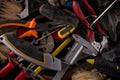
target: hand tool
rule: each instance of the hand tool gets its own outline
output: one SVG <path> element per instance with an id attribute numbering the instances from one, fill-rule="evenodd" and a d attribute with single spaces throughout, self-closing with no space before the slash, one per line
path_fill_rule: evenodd
<path id="1" fill-rule="evenodd" d="M 0 23 L 0 28 L 8 27 L 12 27 L 10 26 L 15 27 L 23 27 L 29 29 L 29 30 L 24 33 L 20 35 L 19 34 L 19 38 L 23 38 L 27 36 L 31 37 L 32 36 L 36 38 L 38 37 L 37 32 L 38 31 L 42 32 L 55 29 L 61 27 L 65 25 L 66 24 L 62 24 L 58 22 L 54 22 L 50 21 L 52 22 L 39 23 L 37 24 L 34 18 L 33 19 L 29 21 L 19 20 L 1 20 Z"/>
<path id="2" fill-rule="evenodd" d="M 32 67 L 32 63 L 30 63 L 27 68 L 22 65 L 24 64 L 21 64 L 18 66 L 24 70 L 20 70 L 22 71 L 17 75 L 17 78 L 16 76 L 14 80 L 24 80 L 31 77 L 32 79 L 37 80 L 44 80 L 41 76 L 33 72 L 34 71 L 30 68 Z"/>
<path id="3" fill-rule="evenodd" d="M 49 36 L 45 38 L 40 41 L 38 46 L 37 47 L 41 50 L 46 53 L 50 53 L 54 48 L 55 47 L 54 40 L 52 36 L 53 35 L 49 35 Z M 46 32 L 43 32 L 42 35 L 43 36 L 50 34 L 47 30 Z"/>
<path id="4" fill-rule="evenodd" d="M 62 66 L 63 64 L 62 71 L 56 73 L 56 74 L 53 79 L 54 80 L 60 80 L 69 67 L 71 65 L 75 64 L 77 61 L 82 59 L 88 56 L 89 55 L 96 56 L 100 50 L 101 52 L 107 42 L 106 38 L 104 36 L 103 39 L 101 42 L 102 43 L 99 43 L 95 41 L 93 41 L 93 43 L 91 43 L 88 42 L 80 36 L 75 34 L 72 35 L 75 41 L 75 42 L 67 54 L 63 59 L 64 63 L 63 62 Z M 97 45 L 97 49 L 95 48 L 96 46 L 92 46 L 92 45 L 94 42 L 94 45 Z M 84 54 L 89 54 L 87 55 L 82 55 Z M 67 64 L 64 64 L 65 63 Z"/>
<path id="5" fill-rule="evenodd" d="M 79 6 L 78 2 L 75 0 L 73 0 L 72 4 L 73 10 L 76 15 L 81 22 L 85 25 L 85 27 L 93 29 L 91 28 L 93 27 L 89 27 L 90 24 L 86 19 L 83 13 L 82 12 L 81 8 Z M 86 39 L 92 41 L 90 40 L 94 38 L 94 32 L 88 29 L 87 32 Z M 91 39 L 91 37 L 92 37 L 92 38 Z"/>
<path id="6" fill-rule="evenodd" d="M 97 21 L 109 10 L 117 1 L 118 0 L 114 0 L 105 10 L 101 13 L 102 14 L 98 16 L 94 22 L 92 22 L 90 26 L 91 26 L 95 25 L 93 24 L 96 23 L 96 21 Z"/>
<path id="7" fill-rule="evenodd" d="M 51 20 L 60 22 L 64 24 L 76 27 L 78 26 L 79 21 L 75 16 L 67 15 L 66 13 L 59 9 L 53 6 L 46 4 L 45 4 L 41 5 L 41 7 L 39 9 L 40 14 L 46 17 Z"/>
<path id="8" fill-rule="evenodd" d="M 73 38 L 69 37 L 67 39 L 66 38 L 64 42 L 63 40 L 63 43 L 56 49 L 54 50 L 56 51 L 54 51 L 50 54 L 54 57 L 58 55 L 71 41 L 72 39 Z M 36 73 L 40 73 L 40 72 L 42 69 L 40 66 L 38 67 L 33 71 Z"/>
<path id="9" fill-rule="evenodd" d="M 37 80 L 42 79 L 42 77 L 34 73 L 31 68 L 32 68 L 32 63 L 29 64 L 27 68 L 26 69 L 22 63 L 21 64 L 21 59 L 22 61 L 25 60 L 20 57 L 14 56 L 16 55 L 12 52 L 10 52 L 9 55 L 10 55 L 9 60 L 9 62 L 10 60 L 9 65 L 6 65 L 1 71 L 2 75 L 4 72 L 4 76 L 3 77 L 8 73 L 14 69 L 14 68 L 19 67 L 20 68 L 24 70 L 21 70 L 20 74 L 18 74 L 18 76 L 14 79 L 17 80 L 25 80 L 26 78 L 30 78 L 31 76 L 34 80 L 39 79 Z M 13 69 L 12 65 L 14 65 L 14 67 Z M 10 64 L 11 61 L 13 63 Z M 5 73 L 5 71 L 6 71 L 6 72 Z"/>
<path id="10" fill-rule="evenodd" d="M 82 3 L 85 5 L 82 5 L 86 7 L 86 8 L 93 17 L 95 19 L 97 16 L 94 10 L 89 4 L 87 0 L 82 0 Z M 98 32 L 103 33 L 101 34 L 105 34 L 105 33 L 102 28 L 98 20 L 97 20 L 95 24 L 96 27 Z M 92 27 L 92 26 L 91 25 L 91 27 Z"/>
<path id="11" fill-rule="evenodd" d="M 12 26 L 12 27 L 24 27 L 24 28 L 33 29 L 36 27 L 36 22 L 35 22 L 35 19 L 32 19 L 31 21 L 28 21 L 27 22 L 22 20 L 2 20 L 2 21 L 0 21 L 0 28 L 4 28 L 4 27 L 11 27 Z M 26 33 L 18 37 L 22 38 L 26 36 L 34 36 L 34 37 L 39 37 L 37 36 L 37 32 L 35 30 L 31 30 L 25 33 Z M 27 33 L 27 35 L 25 35 Z M 29 35 L 28 35 L 29 34 Z"/>
<path id="12" fill-rule="evenodd" d="M 64 12 L 52 6 L 45 4 L 40 7 L 39 11 L 40 11 L 40 14 L 41 14 L 49 19 L 53 20 L 53 21 L 58 21 L 65 24 L 67 24 L 74 27 L 77 27 L 79 23 L 79 20 L 76 17 L 73 16 L 70 16 L 65 13 Z M 88 30 L 88 34 L 87 35 L 88 36 L 89 40 L 91 39 L 92 36 L 93 36 L 93 32 L 91 30 Z M 87 20 L 84 18 L 85 21 L 88 23 Z M 71 29 L 74 30 L 75 28 Z M 89 26 L 88 24 L 87 26 Z M 75 7 L 74 7 L 75 8 Z M 84 17 L 84 16 L 83 17 Z M 85 23 L 86 24 L 86 23 Z M 66 30 L 67 31 L 67 30 Z M 65 33 L 64 33 L 65 34 Z M 91 35 L 91 36 L 90 36 Z"/>
<path id="13" fill-rule="evenodd" d="M 25 80 L 26 78 L 30 78 L 30 76 L 28 74 L 27 75 L 23 69 L 17 76 L 14 80 Z"/>
<path id="14" fill-rule="evenodd" d="M 102 40 L 100 42 L 94 41 L 90 44 L 97 50 L 97 51 L 101 53 L 102 51 L 106 46 L 107 44 L 108 46 L 108 40 L 106 36 L 102 36 Z"/>
<path id="15" fill-rule="evenodd" d="M 69 37 L 65 39 L 61 45 L 57 48 L 55 48 L 57 49 L 52 52 L 52 56 L 57 56 L 69 43 L 73 40 L 71 39 L 73 38 Z"/>
<path id="16" fill-rule="evenodd" d="M 119 63 L 112 61 L 112 62 L 104 59 L 101 57 L 99 56 L 94 59 L 86 59 L 87 62 L 94 65 L 95 67 L 96 68 L 101 72 L 108 75 L 112 77 L 115 77 L 120 78 L 119 73 L 120 75 L 120 63 Z"/>
<path id="17" fill-rule="evenodd" d="M 7 47 L 17 55 L 21 57 L 29 62 L 34 63 L 34 64 L 42 66 L 42 67 L 54 70 L 59 70 L 57 71 L 61 70 L 61 61 L 59 59 L 55 58 L 54 58 L 48 53 L 49 54 L 43 53 L 41 51 L 40 52 L 38 48 L 28 42 L 25 41 L 25 40 L 17 38 L 17 36 L 13 33 L 7 33 L 0 36 L 1 41 L 0 39 L 0 41 L 7 46 L 9 46 Z"/>
<path id="18" fill-rule="evenodd" d="M 99 54 L 108 43 L 108 41 L 106 37 L 105 36 L 101 37 L 104 38 L 100 41 L 102 42 L 98 42 L 94 41 L 90 43 L 78 35 L 75 35 L 73 36 L 76 41 L 80 44 L 84 46 L 87 50 L 84 51 L 89 54 L 89 53 L 93 53 L 93 56 L 96 56 L 98 53 L 99 51 Z"/>
<path id="19" fill-rule="evenodd" d="M 17 64 L 13 61 L 16 60 L 16 57 L 13 52 L 9 52 L 9 56 L 11 57 L 8 57 L 8 62 L 0 71 L 0 76 L 1 74 L 0 79 L 4 78 L 8 73 L 9 73 L 17 67 L 18 67 L 18 64 Z M 12 58 L 13 58 L 13 59 L 12 60 Z"/>
<path id="20" fill-rule="evenodd" d="M 78 44 L 79 42 L 79 45 L 81 45 L 89 50 L 90 50 L 90 55 L 95 56 L 99 53 L 98 52 L 91 44 L 92 43 L 90 43 L 86 40 L 84 39 L 80 36 L 76 34 L 74 34 L 73 37 Z"/>
<path id="21" fill-rule="evenodd" d="M 100 20 L 101 24 L 106 31 L 107 33 L 113 41 L 116 41 L 117 40 L 116 27 L 118 23 L 118 19 L 114 12 L 112 8 L 106 12 L 103 16 L 103 17 L 100 18 Z M 104 9 L 107 7 L 110 2 L 109 0 L 103 0 L 105 1 L 99 0 L 97 0 L 99 12 L 100 14 L 103 10 Z M 114 2 L 113 1 L 113 3 L 114 3 Z"/>
<path id="22" fill-rule="evenodd" d="M 89 55 L 91 55 L 95 56 L 97 53 L 97 52 L 93 47 L 93 45 L 92 47 L 90 43 L 89 43 L 80 36 L 79 36 L 75 34 L 73 34 L 72 37 L 73 37 L 75 41 L 71 48 L 67 54 L 63 59 L 63 64 L 62 62 L 63 67 L 62 65 L 62 71 L 57 72 L 53 79 L 54 80 L 61 80 L 62 77 L 65 73 L 69 67 L 69 66 L 74 64 L 78 61 L 77 60 L 83 59 L 83 56 L 80 56 L 84 53 L 82 53 L 84 48 L 85 47 L 89 48 L 91 52 L 89 52 Z M 78 42 L 81 41 L 83 42 Z"/>
<path id="23" fill-rule="evenodd" d="M 68 25 L 64 27 L 57 32 L 58 35 L 60 39 L 64 39 L 65 38 L 73 32 L 76 28 L 77 27 L 73 27 L 69 25 Z"/>
<path id="24" fill-rule="evenodd" d="M 13 63 L 9 58 L 8 61 L 7 65 L 4 66 L 0 71 L 0 79 L 4 77 L 11 71 L 15 68 L 17 67 L 17 65 Z"/>
<path id="25" fill-rule="evenodd" d="M 19 36 L 19 38 L 23 38 L 27 36 L 28 37 L 32 37 L 32 36 L 36 38 L 38 38 L 37 32 L 41 32 L 50 31 L 61 27 L 65 25 L 66 24 L 62 24 L 58 22 L 46 22 L 44 23 L 39 23 L 37 24 L 35 29 L 32 29 L 27 31 Z M 39 41 L 38 39 L 37 43 Z"/>
<path id="26" fill-rule="evenodd" d="M 14 54 L 12 53 L 14 52 L 9 52 L 8 61 L 8 62 L 0 71 L 0 76 L 1 74 L 0 79 L 4 77 L 10 72 L 18 66 L 18 65 L 14 63 L 11 59 L 11 57 L 15 59 L 16 59 Z M 10 57 L 9 58 L 9 56 L 10 56 Z"/>
<path id="27" fill-rule="evenodd" d="M 27 21 L 21 20 L 1 20 L 0 23 L 0 28 L 9 27 L 14 26 L 28 28 L 35 28 L 36 25 L 35 20 L 36 19 L 32 19 L 32 20 L 25 22 Z"/>
<path id="28" fill-rule="evenodd" d="M 41 37 L 36 40 L 35 39 L 30 43 L 34 44 L 38 44 L 40 40 L 44 39 L 45 38 L 58 31 L 60 29 L 55 29 L 57 30 L 54 30 L 48 34 Z"/>
<path id="29" fill-rule="evenodd" d="M 96 23 L 96 26 L 98 26 L 98 22 L 97 24 L 96 22 L 107 12 L 110 7 L 112 7 L 112 5 L 118 0 L 114 0 L 102 13 L 90 24 L 89 23 L 85 18 L 79 6 L 79 5 L 76 0 L 73 0 L 73 9 L 77 16 L 84 24 L 87 28 L 90 28 Z M 87 8 L 91 10 L 89 10 L 92 14 L 95 14 L 92 9 L 89 8 L 91 7 L 87 7 Z M 88 6 L 90 6 L 85 2 L 88 2 L 83 0 L 83 3 L 87 5 Z M 102 31 L 99 27 L 97 27 L 100 32 Z M 90 32 L 91 35 L 93 33 L 89 31 L 88 31 L 88 36 Z"/>

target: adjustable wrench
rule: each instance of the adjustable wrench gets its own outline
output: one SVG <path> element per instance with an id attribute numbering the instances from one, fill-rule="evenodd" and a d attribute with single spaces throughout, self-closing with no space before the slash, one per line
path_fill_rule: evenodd
<path id="1" fill-rule="evenodd" d="M 84 46 L 90 48 L 91 52 L 90 51 L 89 55 L 93 55 L 93 56 L 97 55 L 97 51 L 95 50 L 91 44 L 81 37 L 75 34 L 72 35 L 72 36 L 75 40 L 75 42 L 67 54 L 63 59 L 64 62 L 62 64 L 62 71 L 56 73 L 56 74 L 53 79 L 54 80 L 61 80 L 62 77 L 69 67 L 69 66 L 73 64 L 79 59 L 83 59 L 83 56 L 79 56 L 84 54 L 82 53 L 84 48 Z M 78 42 L 78 40 L 82 41 L 83 42 Z"/>
<path id="2" fill-rule="evenodd" d="M 62 71 L 56 73 L 56 74 L 53 79 L 54 80 L 60 80 L 69 67 L 71 65 L 75 64 L 77 61 L 82 59 L 88 56 L 88 55 L 97 56 L 95 55 L 97 55 L 100 50 L 101 52 L 103 48 L 107 42 L 107 40 L 104 36 L 103 39 L 101 42 L 102 43 L 99 43 L 95 41 L 94 41 L 91 43 L 88 42 L 80 36 L 75 34 L 72 35 L 75 40 L 75 42 L 67 54 L 64 58 L 63 60 L 64 62 L 62 63 L 63 67 L 62 65 Z M 82 53 L 89 54 L 87 55 L 85 55 Z M 93 46 L 94 43 L 95 46 Z M 97 45 L 97 50 L 96 48 Z"/>

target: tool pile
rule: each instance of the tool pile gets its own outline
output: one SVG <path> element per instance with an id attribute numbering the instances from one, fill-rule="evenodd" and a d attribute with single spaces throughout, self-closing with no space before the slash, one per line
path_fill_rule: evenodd
<path id="1" fill-rule="evenodd" d="M 62 0 L 0 0 L 1 5 L 1 9 L 0 16 L 1 17 L 0 24 L 0 40 L 1 44 L 6 46 L 10 50 L 7 54 L 7 60 L 6 57 L 3 63 L 1 57 L 0 70 L 0 80 L 6 80 L 6 77 L 12 72 L 17 71 L 14 75 L 13 80 L 50 80 L 42 76 L 44 75 L 51 76 L 53 80 L 61 80 L 65 73 L 69 68 L 71 66 L 77 64 L 83 60 L 87 60 L 84 63 L 88 62 L 92 64 L 101 72 L 111 77 L 120 79 L 119 75 L 120 71 L 119 66 L 119 56 L 120 58 L 119 51 L 119 45 L 117 45 L 119 42 L 119 33 L 117 28 L 119 21 L 118 16 L 115 12 L 116 7 L 118 11 L 119 0 Z M 14 9 L 12 9 L 16 11 L 10 12 L 13 14 L 9 14 L 9 9 L 7 6 L 8 12 L 4 9 L 5 7 L 5 3 L 11 3 L 19 5 L 18 11 Z M 15 15 L 15 18 L 3 16 L 5 15 Z"/>

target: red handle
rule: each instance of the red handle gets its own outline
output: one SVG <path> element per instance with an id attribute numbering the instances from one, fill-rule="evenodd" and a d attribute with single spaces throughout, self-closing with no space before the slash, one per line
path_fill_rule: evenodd
<path id="1" fill-rule="evenodd" d="M 15 58 L 16 57 L 14 53 L 11 51 L 8 53 L 10 57 Z"/>
<path id="2" fill-rule="evenodd" d="M 26 78 L 30 78 L 25 72 L 23 69 L 14 80 L 25 80 Z"/>
<path id="3" fill-rule="evenodd" d="M 88 2 L 87 0 L 82 0 L 82 2 L 85 7 L 91 14 L 96 16 L 96 14 L 94 10 Z"/>
<path id="4" fill-rule="evenodd" d="M 91 14 L 94 16 L 96 16 L 96 17 L 93 18 L 95 18 L 98 16 L 96 14 L 94 10 L 88 2 L 87 0 L 82 0 L 82 2 L 85 7 L 90 13 Z M 105 34 L 104 30 L 101 28 L 99 21 L 98 20 L 95 24 L 96 27 L 98 31 L 99 32 L 103 34 Z"/>
<path id="5" fill-rule="evenodd" d="M 83 13 L 82 12 L 81 8 L 79 6 L 78 2 L 75 0 L 73 0 L 72 4 L 73 10 L 78 18 L 85 26 L 85 27 L 89 28 L 89 24 L 90 25 L 88 21 L 86 19 Z M 91 42 L 92 40 L 93 42 L 94 36 L 94 32 L 90 31 L 92 30 L 87 30 L 87 32 L 86 39 Z"/>
<path id="6" fill-rule="evenodd" d="M 15 64 L 9 59 L 8 63 L 5 67 L 0 70 L 0 78 L 3 78 L 4 77 L 18 65 Z"/>
<path id="7" fill-rule="evenodd" d="M 72 7 L 73 5 L 73 9 L 76 15 L 81 22 L 87 27 L 89 27 L 89 23 L 86 19 L 83 13 L 82 12 L 81 8 L 79 7 L 79 3 L 75 0 L 73 0 Z"/>

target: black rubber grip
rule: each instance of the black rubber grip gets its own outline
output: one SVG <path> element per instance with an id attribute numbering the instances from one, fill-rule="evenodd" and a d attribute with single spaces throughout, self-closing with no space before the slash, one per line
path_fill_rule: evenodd
<path id="1" fill-rule="evenodd" d="M 10 44 L 11 43 L 13 46 L 14 44 L 14 47 L 21 51 L 23 56 L 26 57 L 23 55 L 26 55 L 32 59 L 34 58 L 35 59 L 41 62 L 44 62 L 44 56 L 42 52 L 40 51 L 39 50 L 39 49 L 30 43 L 22 39 L 17 38 L 17 36 L 16 35 L 11 33 L 12 34 L 8 33 L 10 34 L 5 34 Z M 26 59 L 28 60 L 27 56 Z M 20 52 L 20 54 L 21 54 L 21 53 Z"/>
<path id="2" fill-rule="evenodd" d="M 0 25 L 3 24 L 10 23 L 14 23 L 25 24 L 27 22 L 24 20 L 0 20 Z"/>
<path id="3" fill-rule="evenodd" d="M 61 10 L 53 6 L 51 6 L 47 4 L 43 4 L 40 8 L 40 10 L 39 8 L 40 14 L 41 14 L 49 19 L 50 19 L 54 21 L 58 21 L 62 23 L 71 25 L 72 26 L 77 27 L 79 22 L 79 20 L 74 16 L 69 15 L 64 12 Z"/>

